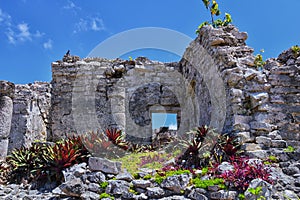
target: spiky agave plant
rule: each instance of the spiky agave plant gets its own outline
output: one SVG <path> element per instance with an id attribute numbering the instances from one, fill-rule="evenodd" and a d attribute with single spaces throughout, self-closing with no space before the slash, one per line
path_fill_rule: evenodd
<path id="1" fill-rule="evenodd" d="M 201 164 L 200 159 L 201 161 L 200 152 L 200 151 L 203 146 L 205 137 L 206 137 L 210 129 L 206 126 L 202 126 L 194 129 L 186 133 L 190 136 L 189 139 L 183 139 L 182 142 L 187 148 L 183 155 L 182 155 L 178 158 L 177 163 L 180 166 L 184 168 L 199 168 Z"/>
<path id="2" fill-rule="evenodd" d="M 12 169 L 12 178 L 15 178 L 16 181 L 19 182 L 23 179 L 29 180 L 29 181 L 33 179 L 38 179 L 39 177 L 43 172 L 43 170 L 45 166 L 48 161 L 48 149 L 46 145 L 42 144 L 33 143 L 31 147 L 27 148 L 26 147 L 22 147 L 19 149 L 15 149 L 7 158 L 7 162 L 11 165 Z"/>
<path id="3" fill-rule="evenodd" d="M 220 163 L 223 161 L 228 161 L 230 157 L 235 155 L 239 153 L 241 153 L 241 146 L 242 144 L 239 139 L 236 135 L 225 133 L 227 134 L 223 134 L 219 135 L 217 142 L 212 150 L 212 154 L 213 154 L 215 160 L 219 163 Z"/>
<path id="4" fill-rule="evenodd" d="M 63 170 L 77 163 L 80 158 L 81 154 L 81 151 L 71 139 L 67 139 L 62 143 L 56 144 L 52 147 L 48 147 L 49 154 L 48 171 L 47 173 L 50 177 L 52 179 L 54 178 L 56 182 L 61 182 L 63 177 L 62 170 Z"/>

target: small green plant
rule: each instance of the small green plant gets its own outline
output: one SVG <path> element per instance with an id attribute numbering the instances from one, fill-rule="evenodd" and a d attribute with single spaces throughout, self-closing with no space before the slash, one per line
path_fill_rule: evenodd
<path id="1" fill-rule="evenodd" d="M 201 173 L 202 175 L 206 175 L 208 172 L 208 167 L 204 167 L 200 170 L 203 171 Z"/>
<path id="2" fill-rule="evenodd" d="M 142 178 L 145 180 L 149 180 L 153 177 L 149 174 L 146 175 Z"/>
<path id="3" fill-rule="evenodd" d="M 101 193 L 100 195 L 100 199 L 109 198 L 112 200 L 114 200 L 114 197 L 109 194 L 105 193 Z"/>
<path id="4" fill-rule="evenodd" d="M 268 164 L 267 165 L 269 164 L 276 163 L 278 162 L 278 158 L 276 156 L 270 155 L 264 162 L 264 164 Z"/>
<path id="5" fill-rule="evenodd" d="M 132 175 L 134 179 L 139 179 L 140 177 L 138 173 L 133 173 L 133 175 Z"/>
<path id="6" fill-rule="evenodd" d="M 293 52 L 296 57 L 300 54 L 300 47 L 297 45 L 293 46 L 291 48 Z"/>
<path id="7" fill-rule="evenodd" d="M 158 171 L 157 172 L 154 177 L 154 181 L 159 184 L 160 184 L 168 177 L 176 175 L 186 174 L 190 174 L 191 172 L 189 170 L 177 169 L 173 169 L 171 168 L 168 167 L 164 168 L 162 170 Z"/>
<path id="8" fill-rule="evenodd" d="M 288 146 L 288 147 L 284 149 L 284 152 L 288 153 L 292 153 L 296 151 L 297 150 L 293 147 L 292 146 Z"/>
<path id="9" fill-rule="evenodd" d="M 266 198 L 265 197 L 261 195 L 262 189 L 262 187 L 258 186 L 260 187 L 253 188 L 249 188 L 248 191 L 252 194 L 256 196 L 256 200 L 266 200 Z"/>
<path id="10" fill-rule="evenodd" d="M 276 156 L 273 156 L 271 155 L 267 158 L 271 161 L 274 162 L 278 162 L 278 160 Z"/>
<path id="11" fill-rule="evenodd" d="M 199 34 L 199 28 L 200 30 L 203 26 L 211 24 L 214 27 L 226 26 L 233 22 L 230 14 L 226 13 L 225 12 L 225 16 L 223 20 L 219 19 L 215 20 L 214 19 L 215 16 L 219 16 L 221 13 L 219 9 L 219 5 L 218 5 L 217 1 L 213 0 L 202 0 L 203 4 L 205 5 L 206 9 L 210 11 L 211 21 L 211 22 L 206 21 L 202 23 L 199 25 L 197 30 L 196 33 Z"/>
<path id="12" fill-rule="evenodd" d="M 135 189 L 134 185 L 132 184 L 131 183 L 129 190 L 130 193 L 137 195 L 139 194 Z"/>
<path id="13" fill-rule="evenodd" d="M 245 198 L 245 197 L 244 193 L 240 193 L 238 196 L 238 197 L 240 200 L 244 200 Z"/>
<path id="14" fill-rule="evenodd" d="M 264 49 L 262 49 L 260 50 L 261 54 L 257 54 L 254 61 L 254 65 L 258 68 L 262 68 L 266 63 L 263 59 L 262 53 L 264 53 Z"/>
<path id="15" fill-rule="evenodd" d="M 108 182 L 104 181 L 105 182 L 100 183 L 100 187 L 103 189 L 106 189 L 108 185 Z"/>
<path id="16" fill-rule="evenodd" d="M 154 179 L 155 182 L 159 184 L 161 184 L 164 180 L 166 177 L 162 176 L 156 176 Z"/>
<path id="17" fill-rule="evenodd" d="M 201 188 L 206 189 L 210 186 L 218 185 L 220 188 L 221 189 L 225 189 L 226 187 L 224 183 L 225 183 L 224 179 L 220 178 L 216 178 L 212 179 L 202 180 L 201 178 L 197 177 L 193 179 L 192 178 L 192 183 L 194 184 L 196 188 Z"/>

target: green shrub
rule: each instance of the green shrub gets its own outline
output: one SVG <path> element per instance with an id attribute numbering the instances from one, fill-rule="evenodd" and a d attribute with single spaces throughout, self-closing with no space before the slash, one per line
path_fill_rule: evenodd
<path id="1" fill-rule="evenodd" d="M 196 188 L 201 188 L 206 189 L 210 186 L 218 185 L 221 189 L 225 189 L 226 188 L 224 183 L 225 183 L 224 179 L 218 178 L 210 179 L 206 180 L 202 180 L 198 177 L 197 177 L 193 179 L 192 178 L 192 183 L 194 184 Z"/>
<path id="2" fill-rule="evenodd" d="M 297 45 L 293 46 L 291 48 L 295 56 L 298 56 L 300 52 L 300 47 Z"/>
<path id="3" fill-rule="evenodd" d="M 174 175 L 188 174 L 192 173 L 188 170 L 176 169 L 170 169 L 167 167 L 168 168 L 163 168 L 162 170 L 157 172 L 157 174 L 155 174 L 154 181 L 159 184 L 161 184 L 166 178 Z"/>
<path id="4" fill-rule="evenodd" d="M 107 182 L 102 182 L 101 184 L 100 182 L 100 186 L 102 189 L 106 189 L 109 183 Z"/>
<path id="5" fill-rule="evenodd" d="M 109 198 L 113 200 L 114 200 L 114 197 L 109 194 L 105 193 L 101 193 L 100 195 L 100 199 Z"/>
<path id="6" fill-rule="evenodd" d="M 288 146 L 288 147 L 284 149 L 284 152 L 288 153 L 292 153 L 295 152 L 296 149 L 294 147 L 290 146 Z"/>

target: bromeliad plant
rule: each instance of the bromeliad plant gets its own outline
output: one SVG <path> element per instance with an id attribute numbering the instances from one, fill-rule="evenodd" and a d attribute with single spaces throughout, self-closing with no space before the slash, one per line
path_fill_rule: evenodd
<path id="1" fill-rule="evenodd" d="M 117 129 L 108 129 L 103 133 L 99 131 L 95 132 L 93 131 L 88 133 L 81 136 L 83 142 L 85 146 L 93 156 L 105 157 L 110 159 L 119 157 L 119 156 L 124 154 L 124 150 L 128 150 L 128 144 L 124 139 L 124 135 L 122 131 Z"/>
<path id="2" fill-rule="evenodd" d="M 74 137 L 66 140 L 62 143 L 56 144 L 52 147 L 48 147 L 49 158 L 48 156 L 48 161 L 46 164 L 46 172 L 53 180 L 53 176 L 56 179 L 54 180 L 58 182 L 62 181 L 63 176 L 62 171 L 63 170 L 85 159 L 88 155 L 85 154 L 86 152 L 84 147 L 81 142 L 81 139 L 78 137 Z"/>
<path id="3" fill-rule="evenodd" d="M 7 162 L 11 165 L 12 169 L 11 176 L 12 181 L 13 179 L 17 182 L 20 182 L 22 180 L 26 180 L 30 181 L 34 179 L 38 179 L 42 173 L 44 167 L 48 160 L 48 149 L 47 145 L 34 143 L 31 147 L 27 148 L 25 147 L 21 147 L 20 149 L 14 150 L 7 158 Z"/>
<path id="4" fill-rule="evenodd" d="M 66 141 L 59 142 L 53 145 L 48 145 L 40 143 L 33 143 L 31 147 L 22 147 L 19 149 L 14 150 L 10 156 L 8 156 L 7 161 L 12 167 L 12 175 L 11 177 L 12 181 L 19 182 L 23 180 L 31 181 L 36 180 L 47 177 L 58 182 L 62 181 L 62 170 L 75 164 L 76 163 L 87 161 L 89 154 L 88 152 L 82 143 L 80 137 L 73 137 L 65 140 Z"/>
<path id="5" fill-rule="evenodd" d="M 182 155 L 178 158 L 177 163 L 180 167 L 189 169 L 190 168 L 197 168 L 201 167 L 201 165 L 200 150 L 204 147 L 203 143 L 205 138 L 209 132 L 211 130 L 206 126 L 201 126 L 187 133 L 189 137 L 189 139 L 184 138 L 183 140 L 182 138 L 182 142 L 187 148 L 183 155 Z"/>
<path id="6" fill-rule="evenodd" d="M 206 126 L 202 126 L 187 132 L 187 137 L 183 137 L 177 140 L 181 147 L 187 149 L 177 158 L 176 163 L 177 167 L 187 169 L 200 169 L 204 167 L 212 166 L 216 163 L 220 163 L 224 161 L 228 161 L 231 156 L 237 155 L 242 152 L 240 151 L 241 143 L 238 137 L 231 134 L 222 134 L 217 136 L 216 132 Z"/>
<path id="7" fill-rule="evenodd" d="M 238 137 L 232 134 L 225 133 L 227 134 L 222 134 L 218 136 L 218 139 L 213 149 L 212 148 L 212 153 L 214 160 L 218 163 L 220 163 L 224 161 L 229 161 L 231 156 L 234 156 L 241 153 L 241 143 Z"/>

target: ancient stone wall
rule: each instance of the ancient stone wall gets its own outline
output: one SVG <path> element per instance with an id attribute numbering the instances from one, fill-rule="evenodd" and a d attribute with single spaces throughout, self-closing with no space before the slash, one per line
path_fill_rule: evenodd
<path id="1" fill-rule="evenodd" d="M 4 81 L 0 81 L 0 160 L 5 158 L 7 154 L 9 140 L 9 136 L 11 128 L 12 117 L 13 109 L 13 103 L 12 99 L 14 95 L 14 84 Z"/>
<path id="2" fill-rule="evenodd" d="M 208 91 L 199 72 L 192 70 L 188 71 L 177 63 L 166 63 L 154 62 L 144 58 L 139 58 L 133 61 L 94 59 L 89 58 L 75 63 L 57 62 L 52 63 L 53 74 L 52 87 L 52 116 L 57 117 L 52 122 L 52 134 L 54 140 L 63 136 L 69 133 L 84 133 L 91 130 L 104 129 L 111 127 L 117 127 L 123 130 L 131 137 L 141 142 L 151 142 L 152 134 L 151 117 L 151 113 L 159 112 L 166 113 L 177 113 L 178 127 L 180 133 L 186 132 L 191 128 L 197 126 L 201 120 L 205 123 L 200 117 L 199 108 L 202 107 L 201 111 L 209 113 L 209 99 L 205 100 L 209 95 Z M 200 96 L 203 98 L 199 102 Z"/>
<path id="3" fill-rule="evenodd" d="M 51 88 L 49 83 L 35 82 L 34 84 L 18 85 L 5 81 L 1 81 L 0 84 L 0 109 L 0 148 L 1 157 L 5 157 L 6 153 L 15 148 L 19 148 L 22 146 L 29 146 L 32 142 L 37 140 L 42 141 L 47 139 L 47 136 L 50 132 L 49 126 L 50 118 L 49 112 L 51 105 Z"/>
<path id="4" fill-rule="evenodd" d="M 160 112 L 176 113 L 178 122 L 178 133 L 181 134 L 195 126 L 207 124 L 215 128 L 219 133 L 232 132 L 238 134 L 245 143 L 243 147 L 249 154 L 264 158 L 269 152 L 269 148 L 284 148 L 288 145 L 298 146 L 299 137 L 299 70 L 300 66 L 299 55 L 290 49 L 281 54 L 277 59 L 269 59 L 264 69 L 258 69 L 254 64 L 253 48 L 246 46 L 247 33 L 239 32 L 233 25 L 216 29 L 206 25 L 200 30 L 200 34 L 187 48 L 180 62 L 176 63 L 164 63 L 151 61 L 145 58 L 139 58 L 134 61 L 114 60 L 109 60 L 98 58 L 88 58 L 80 60 L 78 57 L 70 56 L 52 63 L 52 72 L 53 78 L 51 84 L 45 83 L 37 83 L 30 85 L 24 85 L 2 84 L 0 88 L 1 97 L 0 128 L 0 137 L 2 146 L 7 146 L 9 137 L 11 149 L 36 139 L 57 140 L 70 134 L 112 127 L 117 127 L 123 130 L 131 137 L 142 142 L 150 142 L 152 137 L 151 120 L 151 113 Z M 9 114 L 13 103 L 13 114 Z"/>
<path id="5" fill-rule="evenodd" d="M 33 142 L 38 140 L 43 141 L 47 139 L 47 134 L 51 133 L 50 132 L 49 126 L 50 118 L 49 112 L 51 105 L 51 88 L 49 83 L 37 82 L 32 84 L 20 85 L 15 85 L 15 90 L 13 102 L 13 111 L 11 127 L 10 135 L 9 150 L 10 151 L 15 148 L 19 148 L 24 145 L 27 146 Z"/>

